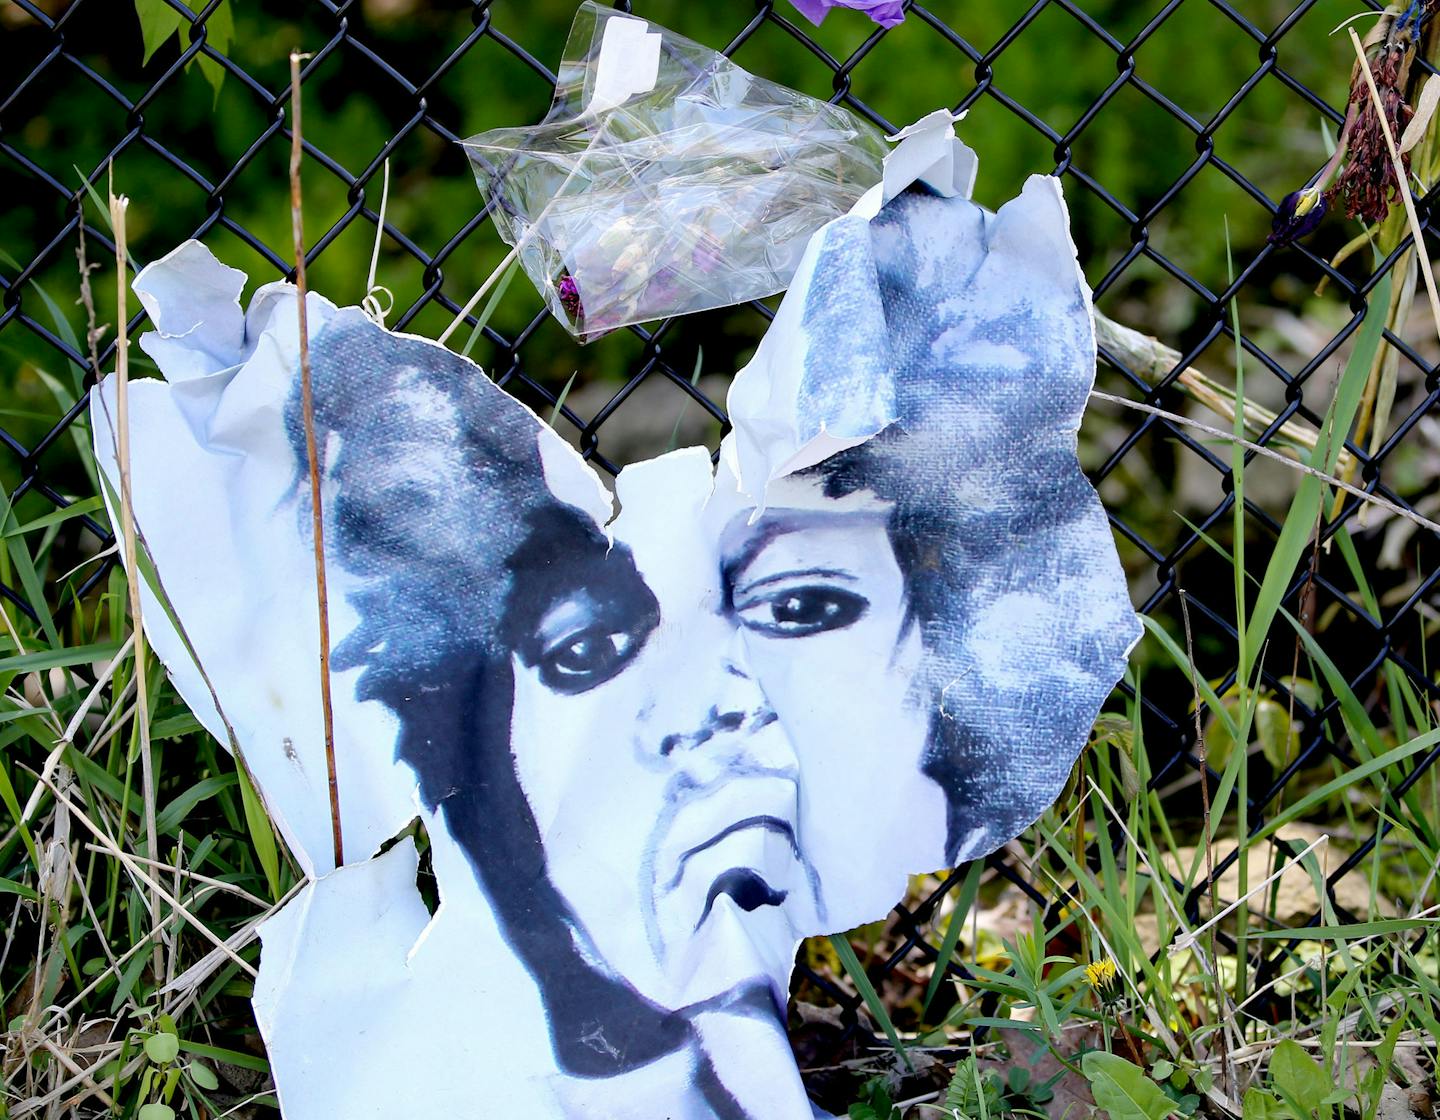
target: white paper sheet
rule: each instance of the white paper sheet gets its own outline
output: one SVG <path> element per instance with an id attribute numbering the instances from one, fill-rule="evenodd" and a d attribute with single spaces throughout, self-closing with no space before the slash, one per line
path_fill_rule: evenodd
<path id="1" fill-rule="evenodd" d="M 298 387 L 294 289 L 267 284 L 240 313 L 241 277 L 192 242 L 144 271 L 135 283 L 158 329 L 141 340 L 167 379 L 131 386 L 134 512 L 183 636 L 150 594 L 146 626 L 180 691 L 223 743 L 232 732 L 272 813 L 313 881 L 266 928 L 255 1004 L 288 1120 L 419 1115 L 801 1120 L 813 1114 L 784 1034 L 787 981 L 799 940 L 883 917 L 908 877 L 990 852 L 1031 822 L 1057 793 L 1138 633 L 1103 509 L 1075 460 L 1076 431 L 1095 369 L 1091 314 L 1057 182 L 1037 177 L 995 215 L 968 201 L 975 163 L 943 112 L 920 121 L 901 142 L 883 186 L 818 233 L 767 337 L 730 392 L 731 433 L 715 470 L 701 448 L 629 466 L 617 479 L 618 515 L 595 473 L 550 429 L 464 358 L 311 296 L 311 352 L 323 473 L 332 620 L 337 761 L 347 866 L 333 869 L 318 694 L 318 639 Z M 430 917 L 416 892 L 413 844 L 373 854 L 418 815 L 429 833 L 442 906 Z M 97 455 L 114 480 L 113 384 L 93 394 Z"/>

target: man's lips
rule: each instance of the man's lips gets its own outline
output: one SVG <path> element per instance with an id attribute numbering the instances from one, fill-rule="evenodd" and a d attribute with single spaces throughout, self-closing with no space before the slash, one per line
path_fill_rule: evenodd
<path id="1" fill-rule="evenodd" d="M 776 833 L 785 837 L 789 844 L 792 853 L 798 860 L 800 853 L 793 827 L 788 821 L 778 817 L 767 815 L 756 815 L 733 822 L 706 840 L 682 852 L 676 862 L 676 869 L 671 879 L 661 888 L 667 892 L 676 889 L 684 875 L 686 866 L 691 858 L 719 844 L 735 833 L 752 828 Z M 714 895 L 714 887 L 706 906 L 707 914 Z"/>

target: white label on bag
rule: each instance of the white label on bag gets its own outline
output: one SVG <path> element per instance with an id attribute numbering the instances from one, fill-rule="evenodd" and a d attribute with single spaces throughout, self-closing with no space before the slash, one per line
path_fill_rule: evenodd
<path id="1" fill-rule="evenodd" d="M 595 84 L 587 112 L 601 112 L 619 106 L 635 94 L 649 92 L 657 83 L 660 60 L 661 34 L 648 31 L 649 24 L 644 20 L 613 16 L 606 23 L 596 66 Z"/>

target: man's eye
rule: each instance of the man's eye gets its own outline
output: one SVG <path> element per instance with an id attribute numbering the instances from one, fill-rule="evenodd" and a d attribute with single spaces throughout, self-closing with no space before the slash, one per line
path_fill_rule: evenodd
<path id="1" fill-rule="evenodd" d="M 537 667 L 541 681 L 552 690 L 568 694 L 581 693 L 613 677 L 631 661 L 643 645 L 643 634 L 595 627 L 570 634 L 555 644 L 538 658 Z"/>
<path id="2" fill-rule="evenodd" d="M 766 636 L 784 638 L 803 637 L 848 627 L 863 616 L 869 605 L 864 597 L 836 587 L 787 588 L 753 599 L 737 608 L 736 612 L 743 625 Z"/>

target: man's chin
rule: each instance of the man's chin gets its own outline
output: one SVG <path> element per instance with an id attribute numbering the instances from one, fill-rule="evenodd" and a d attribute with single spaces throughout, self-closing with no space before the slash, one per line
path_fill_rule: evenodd
<path id="1" fill-rule="evenodd" d="M 783 1002 L 798 942 L 786 911 L 778 905 L 762 905 L 746 911 L 727 893 L 715 897 L 702 921 L 674 955 L 667 954 L 666 972 L 674 981 L 674 1001 L 670 1006 L 688 1011 L 693 1007 L 722 1008 L 728 1001 L 751 999 L 750 993 L 760 992 L 773 1001 L 777 996 Z"/>

